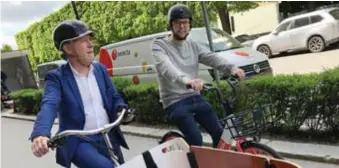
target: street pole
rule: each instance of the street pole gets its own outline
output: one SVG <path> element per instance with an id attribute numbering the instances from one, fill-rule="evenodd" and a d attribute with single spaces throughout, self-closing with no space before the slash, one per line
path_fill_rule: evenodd
<path id="1" fill-rule="evenodd" d="M 72 6 L 77 19 L 78 20 L 80 20 L 80 17 L 76 8 L 75 2 L 73 1 L 71 1 Z"/>
<path id="2" fill-rule="evenodd" d="M 211 52 L 214 52 L 212 40 L 211 35 L 211 31 L 209 21 L 207 10 L 205 3 L 205 1 L 201 1 L 201 3 L 203 11 L 204 20 L 206 28 L 207 35 L 209 43 L 209 45 Z M 219 86 L 220 82 L 220 79 L 218 70 L 214 68 L 214 74 L 217 85 Z"/>

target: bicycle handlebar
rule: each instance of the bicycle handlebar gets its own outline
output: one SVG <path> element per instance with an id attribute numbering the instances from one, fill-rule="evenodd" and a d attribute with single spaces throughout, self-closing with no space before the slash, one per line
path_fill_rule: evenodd
<path id="1" fill-rule="evenodd" d="M 87 130 L 68 130 L 61 132 L 57 134 L 48 141 L 48 147 L 51 148 L 55 147 L 60 144 L 58 144 L 58 140 L 60 140 L 65 137 L 73 135 L 78 135 L 82 136 L 91 135 L 102 133 L 106 133 L 110 131 L 112 129 L 118 126 L 122 121 L 126 114 L 128 109 L 124 108 L 122 108 L 122 110 L 121 114 L 118 118 L 117 120 L 110 124 L 108 124 L 102 127 L 97 129 Z M 131 114 L 133 113 L 132 111 Z"/>
<path id="2" fill-rule="evenodd" d="M 210 90 L 216 90 L 217 96 L 218 96 L 222 106 L 222 110 L 225 116 L 225 117 L 233 113 L 232 106 L 233 108 L 233 102 L 237 99 L 238 95 L 237 91 L 236 90 L 235 85 L 239 82 L 238 77 L 234 75 L 230 75 L 230 77 L 224 80 L 231 86 L 233 96 L 231 98 L 227 99 L 225 99 L 222 93 L 219 88 L 210 83 L 204 83 L 203 88 L 203 90 L 209 91 Z M 191 85 L 187 85 L 187 89 L 192 89 Z"/>
<path id="3" fill-rule="evenodd" d="M 234 95 L 234 98 L 231 100 L 234 101 L 236 99 L 237 95 L 235 87 L 236 83 L 238 83 L 239 82 L 238 77 L 234 75 L 229 75 L 231 76 L 227 79 L 224 80 L 228 82 L 227 83 L 231 86 L 233 95 Z M 203 90 L 207 90 L 205 91 L 212 90 L 217 90 L 219 95 L 221 95 L 220 90 L 211 83 L 204 83 L 203 86 Z M 187 89 L 192 89 L 192 87 L 189 83 L 187 86 L 186 84 Z M 222 96 L 221 98 L 222 102 L 224 100 Z"/>

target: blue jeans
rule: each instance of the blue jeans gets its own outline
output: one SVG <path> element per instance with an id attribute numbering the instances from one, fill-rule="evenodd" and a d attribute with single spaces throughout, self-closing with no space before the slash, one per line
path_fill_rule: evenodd
<path id="1" fill-rule="evenodd" d="M 94 146 L 94 143 L 90 143 L 86 141 L 82 141 L 79 145 L 77 150 L 73 158 L 73 162 L 77 167 L 82 168 L 113 168 L 115 167 L 113 162 L 110 157 L 108 149 L 106 148 L 106 144 L 103 138 L 104 137 L 100 135 L 97 135 L 93 136 L 89 136 L 90 139 L 103 146 L 103 148 Z M 112 143 L 115 155 L 119 158 L 119 162 L 120 164 L 124 163 L 124 158 L 119 144 L 115 143 Z M 112 138 L 112 136 L 109 137 Z"/>
<path id="2" fill-rule="evenodd" d="M 207 131 L 212 138 L 213 142 L 213 147 L 217 147 L 219 141 L 222 133 L 223 129 L 219 121 L 214 108 L 200 95 L 196 95 L 198 96 L 193 96 L 182 100 L 171 105 L 166 109 L 170 117 L 170 120 L 175 123 L 178 128 L 184 135 L 189 145 L 193 145 L 202 146 L 203 142 L 201 132 L 197 126 L 196 121 Z"/>

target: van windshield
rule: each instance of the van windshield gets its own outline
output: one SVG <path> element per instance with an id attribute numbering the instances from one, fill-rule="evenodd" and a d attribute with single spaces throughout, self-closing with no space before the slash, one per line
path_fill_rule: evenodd
<path id="1" fill-rule="evenodd" d="M 213 48 L 214 52 L 217 52 L 224 51 L 232 49 L 240 48 L 244 47 L 239 41 L 235 39 L 227 33 L 219 29 L 213 28 L 211 28 L 211 36 L 213 44 Z M 209 43 L 206 30 L 205 28 L 201 28 L 197 29 L 192 29 L 189 36 L 187 37 L 198 43 L 203 45 L 204 46 L 209 48 Z"/>

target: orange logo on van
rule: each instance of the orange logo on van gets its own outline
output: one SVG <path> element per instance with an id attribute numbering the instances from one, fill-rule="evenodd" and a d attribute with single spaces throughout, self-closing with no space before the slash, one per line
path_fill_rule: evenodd
<path id="1" fill-rule="evenodd" d="M 236 52 L 234 53 L 240 56 L 248 56 L 250 55 L 246 52 Z"/>

